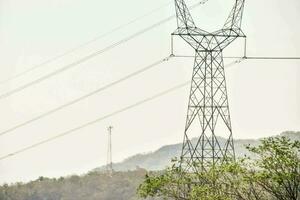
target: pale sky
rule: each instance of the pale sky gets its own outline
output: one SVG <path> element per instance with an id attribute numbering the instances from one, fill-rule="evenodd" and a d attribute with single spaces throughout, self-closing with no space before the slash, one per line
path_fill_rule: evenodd
<path id="1" fill-rule="evenodd" d="M 117 162 L 137 153 L 153 151 L 163 145 L 182 142 L 189 89 L 188 86 L 165 96 L 103 121 L 65 137 L 7 159 L 0 161 L 0 183 L 32 180 L 40 176 L 56 177 L 73 174 L 81 174 L 106 163 L 107 135 L 107 126 L 113 125 L 113 160 Z M 124 1 L 82 0 L 0 0 L 0 50 L 1 56 L 0 80 L 4 80 L 35 65 L 75 47 L 152 10 L 166 4 L 168 0 L 128 0 Z M 0 101 L 0 132 L 76 98 L 134 71 L 165 57 L 170 54 L 170 33 L 176 29 L 175 19 L 68 71 Z M 277 60 L 261 61 L 247 60 L 226 70 L 227 83 L 234 138 L 259 138 L 277 134 L 287 130 L 300 130 L 300 60 Z M 0 157 L 80 125 L 165 90 L 190 79 L 193 62 L 192 58 L 175 58 L 141 75 L 54 114 L 0 137 Z M 285 1 L 279 0 L 247 0 L 243 22 L 243 29 L 248 38 L 248 56 L 300 56 L 300 2 L 296 0 Z M 56 70 L 93 52 L 97 51 L 169 16 L 175 13 L 173 4 L 163 9 L 76 52 L 13 81 L 0 85 L 0 95 L 15 88 Z M 206 5 L 192 11 L 195 20 L 200 28 L 211 30 L 221 27 L 233 4 L 233 0 L 209 0 Z M 175 51 L 181 54 L 193 55 L 191 49 L 177 37 L 175 41 Z M 226 51 L 226 55 L 242 55 L 242 40 L 238 40 Z M 187 0 L 189 6 L 199 0 Z"/>

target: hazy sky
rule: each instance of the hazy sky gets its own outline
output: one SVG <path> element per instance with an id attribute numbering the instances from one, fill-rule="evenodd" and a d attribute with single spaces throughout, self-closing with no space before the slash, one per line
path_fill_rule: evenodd
<path id="1" fill-rule="evenodd" d="M 52 177 L 85 172 L 106 163 L 107 135 L 107 126 L 113 125 L 113 161 L 120 161 L 129 156 L 138 153 L 153 151 L 163 145 L 182 141 L 189 89 L 186 87 L 126 112 L 110 118 L 70 135 L 0 162 L 0 183 L 32 180 L 42 175 Z M 152 10 L 166 4 L 168 0 L 128 0 L 124 1 L 84 0 L 0 0 L 0 80 L 4 80 L 35 65 L 58 55 Z M 0 101 L 0 132 L 58 106 L 158 60 L 170 54 L 170 34 L 176 28 L 175 19 L 66 72 Z M 228 91 L 233 128 L 235 138 L 258 138 L 277 134 L 286 130 L 300 130 L 300 60 L 280 61 L 258 61 L 248 60 L 226 70 Z M 143 74 L 48 117 L 16 130 L 12 133 L 0 137 L 0 157 L 104 115 L 148 97 L 190 79 L 193 62 L 191 58 L 175 58 Z M 247 0 L 242 28 L 248 37 L 248 56 L 300 56 L 300 12 L 300 0 L 283 1 L 279 0 Z M 0 94 L 4 93 L 56 70 L 67 64 L 120 40 L 174 13 L 174 5 L 171 5 L 119 31 L 109 35 L 76 52 L 13 81 L 0 85 Z M 199 27 L 210 30 L 221 27 L 233 4 L 233 0 L 210 0 L 206 5 L 193 10 L 192 14 Z M 181 54 L 192 55 L 192 50 L 180 40 L 175 39 L 175 51 Z M 225 52 L 226 55 L 242 55 L 242 39 Z M 189 6 L 199 0 L 187 0 Z"/>

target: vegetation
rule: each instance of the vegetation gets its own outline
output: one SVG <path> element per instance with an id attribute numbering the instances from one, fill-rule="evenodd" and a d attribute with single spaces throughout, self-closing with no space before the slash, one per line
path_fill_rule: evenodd
<path id="1" fill-rule="evenodd" d="M 154 197 L 161 197 L 166 199 L 189 200 L 271 200 L 300 200 L 300 141 L 292 141 L 284 137 L 277 137 L 273 138 L 263 139 L 260 145 L 256 147 L 247 146 L 247 148 L 251 153 L 255 154 L 257 159 L 253 160 L 246 158 L 235 161 L 228 160 L 221 164 L 213 166 L 209 166 L 207 171 L 200 170 L 196 173 L 190 173 L 182 170 L 175 162 L 172 167 L 168 168 L 161 174 L 153 174 L 147 175 L 143 183 L 139 187 L 138 192 L 141 198 Z M 198 168 L 198 163 L 193 163 L 194 168 Z"/>
<path id="2" fill-rule="evenodd" d="M 146 171 L 142 169 L 138 169 L 134 171 L 122 172 L 115 172 L 112 177 L 104 173 L 95 172 L 91 172 L 83 176 L 74 175 L 69 177 L 63 177 L 56 179 L 51 179 L 42 177 L 26 184 L 19 183 L 11 185 L 3 185 L 0 189 L 0 200 L 134 200 L 138 199 L 136 193 L 136 189 L 143 180 L 146 173 Z"/>
<path id="3" fill-rule="evenodd" d="M 236 148 L 237 154 L 241 155 L 239 146 L 251 144 L 242 150 L 242 152 L 248 151 L 247 156 L 237 160 L 236 162 L 228 161 L 205 172 L 201 172 L 194 174 L 186 173 L 179 168 L 176 162 L 168 168 L 162 171 L 147 172 L 146 170 L 139 168 L 131 171 L 115 172 L 111 178 L 106 172 L 97 171 L 93 171 L 85 175 L 79 176 L 76 175 L 54 179 L 42 177 L 28 183 L 3 184 L 0 188 L 0 200 L 137 200 L 142 198 L 153 199 L 214 200 L 295 200 L 300 200 L 299 191 L 300 177 L 299 153 L 300 155 L 300 132 L 287 132 L 278 137 L 265 139 L 260 141 L 254 140 L 239 140 L 235 143 L 238 148 Z M 157 165 L 161 167 L 164 159 L 169 159 L 169 156 L 180 154 L 180 144 L 163 147 L 156 152 L 143 156 L 137 156 L 135 160 L 141 162 L 148 163 L 154 166 L 152 160 L 156 160 Z M 130 158 L 123 163 L 123 167 L 127 165 Z M 132 165 L 137 162 L 131 162 L 130 169 L 132 169 Z M 193 164 L 197 167 L 197 163 Z"/>
<path id="4" fill-rule="evenodd" d="M 130 157 L 122 162 L 113 164 L 114 169 L 118 171 L 122 171 L 135 170 L 136 166 L 149 170 L 153 171 L 157 171 L 164 170 L 168 166 L 172 165 L 171 160 L 175 157 L 181 154 L 182 143 L 176 143 L 178 144 L 167 145 L 162 147 L 156 151 L 148 153 L 140 154 Z M 255 139 L 238 139 L 234 141 L 235 149 L 237 158 L 242 158 L 246 155 L 251 157 L 256 156 L 245 148 L 246 145 L 256 146 L 260 144 L 260 141 Z M 281 134 L 281 136 L 284 136 L 293 140 L 300 140 L 300 132 L 295 132 L 289 131 Z M 218 140 L 221 146 L 225 145 L 227 139 L 218 136 Z M 102 171 L 106 169 L 106 165 L 96 169 L 96 171 Z M 196 144 L 199 138 L 191 139 L 192 144 Z"/>

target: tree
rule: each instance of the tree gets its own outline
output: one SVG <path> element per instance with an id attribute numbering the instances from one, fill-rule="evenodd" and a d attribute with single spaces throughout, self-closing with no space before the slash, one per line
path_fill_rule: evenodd
<path id="1" fill-rule="evenodd" d="M 172 166 L 168 168 L 160 174 L 156 174 L 154 173 L 146 175 L 144 182 L 140 185 L 138 189 L 138 193 L 142 198 L 153 197 L 159 197 L 169 199 L 169 198 L 179 200 L 230 200 L 231 193 L 228 189 L 232 187 L 233 182 L 225 182 L 225 178 L 221 176 L 225 171 L 228 175 L 233 168 L 232 162 L 227 162 L 223 164 L 212 167 L 208 167 L 208 171 L 200 171 L 200 170 L 196 173 L 191 173 L 183 171 L 180 166 L 180 162 L 175 161 Z M 197 168 L 198 163 L 194 163 L 194 167 Z"/>
<path id="2" fill-rule="evenodd" d="M 157 197 L 180 200 L 249 200 L 267 200 L 271 199 L 282 200 L 295 200 L 299 199 L 300 187 L 300 145 L 299 141 L 292 141 L 284 137 L 275 137 L 261 140 L 261 144 L 256 147 L 247 146 L 247 149 L 254 154 L 256 159 L 244 158 L 236 161 L 232 160 L 227 160 L 218 165 L 208 167 L 207 171 L 196 170 L 196 174 L 182 171 L 178 163 L 175 163 L 161 173 L 151 173 L 147 175 L 144 181 L 138 188 L 138 193 L 142 198 L 153 197 Z M 194 163 L 195 168 L 202 165 L 199 163 Z"/>
<path id="3" fill-rule="evenodd" d="M 138 191 L 139 196 L 143 198 L 152 197 L 157 197 L 169 199 L 184 200 L 231 200 L 235 199 L 244 200 L 264 200 L 269 198 L 264 198 L 264 194 L 255 188 L 257 188 L 253 182 L 251 171 L 246 168 L 248 164 L 247 159 L 242 159 L 237 161 L 229 160 L 219 165 L 212 166 L 207 168 L 207 171 L 199 171 L 196 173 L 190 173 L 182 171 L 178 163 L 175 163 L 160 174 L 151 173 L 147 175 L 143 183 L 139 186 Z M 197 169 L 197 162 L 193 164 Z"/>
<path id="4" fill-rule="evenodd" d="M 254 180 L 260 187 L 271 195 L 276 199 L 281 200 L 299 200 L 300 196 L 300 141 L 292 141 L 285 137 L 277 137 L 271 138 L 263 139 L 258 147 L 252 147 L 248 146 L 247 149 L 259 157 L 254 161 L 254 165 L 257 169 L 254 175 Z"/>

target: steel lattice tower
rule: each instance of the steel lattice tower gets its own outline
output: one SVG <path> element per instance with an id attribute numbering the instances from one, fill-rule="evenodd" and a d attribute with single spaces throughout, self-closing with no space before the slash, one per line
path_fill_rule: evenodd
<path id="1" fill-rule="evenodd" d="M 195 57 L 191 84 L 188 107 L 181 158 L 182 163 L 186 163 L 183 167 L 188 171 L 205 170 L 208 164 L 214 166 L 228 157 L 235 158 L 232 129 L 228 101 L 224 68 L 223 55 L 223 50 L 237 38 L 245 36 L 241 29 L 241 25 L 245 0 L 236 0 L 231 12 L 222 29 L 214 32 L 208 32 L 196 27 L 194 21 L 184 0 L 175 0 L 175 4 L 178 27 L 173 34 L 179 36 L 187 42 L 195 51 Z M 226 144 L 220 144 L 216 135 L 220 133 L 218 129 L 223 126 L 222 135 L 226 132 L 228 136 Z M 196 143 L 191 143 L 190 132 L 195 130 L 200 136 Z M 200 163 L 200 168 L 193 166 L 195 162 Z"/>
<path id="2" fill-rule="evenodd" d="M 107 172 L 111 177 L 113 173 L 112 153 L 112 131 L 113 127 L 111 126 L 110 126 L 107 128 L 108 132 L 108 142 L 107 157 L 107 161 L 106 168 Z"/>

